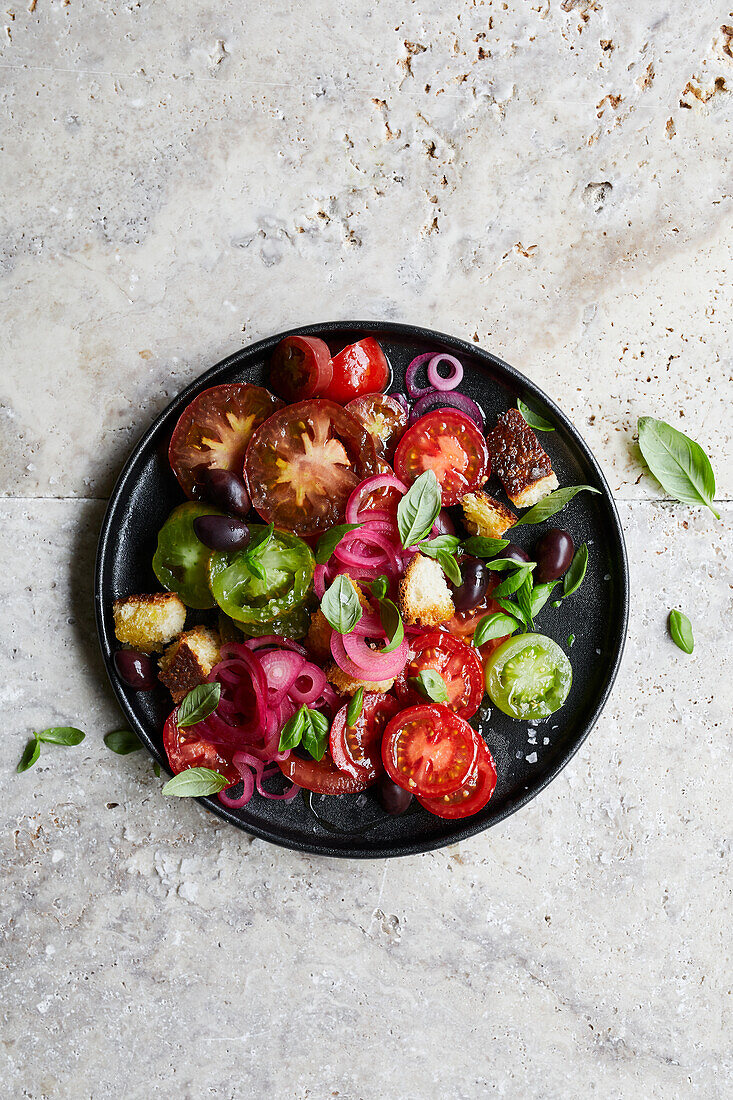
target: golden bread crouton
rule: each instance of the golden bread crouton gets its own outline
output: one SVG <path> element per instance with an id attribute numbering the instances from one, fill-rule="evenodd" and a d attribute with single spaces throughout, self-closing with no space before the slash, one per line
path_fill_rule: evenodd
<path id="1" fill-rule="evenodd" d="M 216 632 L 208 628 L 200 626 L 181 634 L 165 652 L 159 661 L 159 679 L 168 688 L 175 703 L 179 703 L 193 688 L 205 682 L 212 669 L 219 661 L 220 637 Z"/>
<path id="2" fill-rule="evenodd" d="M 119 642 L 145 653 L 162 650 L 177 635 L 181 633 L 185 624 L 186 607 L 176 593 L 154 593 L 133 595 L 123 599 L 115 600 L 113 604 L 113 614 L 116 636 Z"/>
<path id="3" fill-rule="evenodd" d="M 318 609 L 312 614 L 309 630 L 302 642 L 313 656 L 321 659 L 330 658 L 331 652 L 330 645 L 332 630 L 322 611 Z M 366 612 L 370 610 L 369 600 L 357 583 L 351 580 L 363 610 Z"/>
<path id="4" fill-rule="evenodd" d="M 464 514 L 466 526 L 471 535 L 478 535 L 489 538 L 501 538 L 507 530 L 513 526 L 517 518 L 515 514 L 506 506 L 483 491 L 479 490 L 473 493 L 466 494 L 460 501 Z"/>
<path id="5" fill-rule="evenodd" d="M 448 585 L 442 568 L 438 562 L 419 553 L 411 559 L 400 585 L 399 594 L 399 608 L 405 623 L 411 625 L 435 626 L 447 621 L 453 616 L 455 610 Z"/>
<path id="6" fill-rule="evenodd" d="M 552 470 L 550 459 L 539 443 L 537 437 L 517 409 L 511 408 L 501 415 L 495 428 L 486 438 L 493 470 L 499 477 L 509 498 L 516 507 L 524 508 L 532 506 L 558 487 L 558 481 Z"/>
<path id="7" fill-rule="evenodd" d="M 370 682 L 353 679 L 335 663 L 331 663 L 325 670 L 327 679 L 334 689 L 341 694 L 353 696 L 360 687 L 367 692 L 385 693 L 390 690 L 394 683 L 394 678 L 379 682 Z"/>

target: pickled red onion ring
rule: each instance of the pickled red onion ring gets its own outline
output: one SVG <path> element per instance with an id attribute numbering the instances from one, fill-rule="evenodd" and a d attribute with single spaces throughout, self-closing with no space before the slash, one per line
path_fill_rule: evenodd
<path id="1" fill-rule="evenodd" d="M 405 379 L 405 385 L 410 398 L 417 399 L 431 392 L 431 387 L 422 388 L 416 387 L 415 380 L 418 371 L 421 366 L 434 358 L 435 352 L 428 352 L 417 356 L 411 361 L 406 370 Z"/>
<path id="2" fill-rule="evenodd" d="M 413 407 L 410 416 L 410 426 L 427 413 L 436 409 L 452 407 L 471 419 L 482 432 L 485 427 L 485 418 L 483 412 L 474 401 L 462 393 L 432 391 L 419 399 Z"/>
<path id="3" fill-rule="evenodd" d="M 364 498 L 372 492 L 384 488 L 392 488 L 398 490 L 403 496 L 407 491 L 408 487 L 393 474 L 378 474 L 366 479 L 356 486 L 348 500 L 345 513 L 347 522 L 352 523 L 357 523 L 374 518 L 378 515 L 380 519 L 392 518 L 389 512 L 382 510 L 371 510 L 361 513 L 361 504 Z"/>
<path id="4" fill-rule="evenodd" d="M 404 640 L 399 647 L 389 654 L 373 650 L 368 645 L 365 638 L 354 633 L 347 635 L 341 635 L 334 631 L 331 640 L 331 651 L 334 659 L 341 669 L 354 679 L 370 682 L 379 682 L 393 678 L 398 675 L 406 663 L 409 655 L 409 645 Z"/>
<path id="5" fill-rule="evenodd" d="M 427 375 L 430 385 L 440 392 L 447 392 L 453 390 L 459 385 L 463 378 L 464 370 L 459 360 L 450 354 L 440 353 L 430 359 L 427 369 Z M 453 370 L 447 378 L 442 377 L 437 370 L 440 363 L 448 363 Z"/>

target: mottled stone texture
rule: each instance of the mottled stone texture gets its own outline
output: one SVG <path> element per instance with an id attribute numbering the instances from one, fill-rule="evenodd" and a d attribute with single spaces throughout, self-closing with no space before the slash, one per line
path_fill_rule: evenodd
<path id="1" fill-rule="evenodd" d="M 711 452 L 723 501 L 732 494 L 731 403 L 733 16 L 725 2 L 572 0 L 274 4 L 21 0 L 0 14 L 1 138 L 0 292 L 3 358 L 0 386 L 0 607 L 0 698 L 3 702 L 0 1094 L 27 1098 L 188 1097 L 379 1100 L 722 1098 L 731 1094 L 730 943 L 731 519 L 667 503 L 641 469 L 633 440 L 637 415 L 651 412 L 685 428 Z M 561 777 L 521 814 L 458 848 L 389 863 L 330 863 L 277 849 L 226 828 L 196 805 L 165 802 L 146 755 L 112 756 L 101 737 L 120 724 L 97 652 L 90 596 L 94 544 L 108 491 L 130 446 L 176 391 L 241 344 L 298 323 L 355 316 L 420 322 L 479 342 L 525 371 L 562 404 L 596 452 L 618 497 L 633 570 L 628 652 L 614 694 L 595 731 Z M 78 723 L 89 735 L 78 749 L 46 748 L 38 766 L 19 778 L 13 769 L 32 727 Z M 664 631 L 672 605 L 691 615 L 698 643 L 691 658 L 679 653 Z"/>

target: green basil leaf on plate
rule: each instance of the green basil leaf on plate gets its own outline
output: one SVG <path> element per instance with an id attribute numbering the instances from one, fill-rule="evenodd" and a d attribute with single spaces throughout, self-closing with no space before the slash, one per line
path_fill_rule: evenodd
<path id="1" fill-rule="evenodd" d="M 514 594 L 525 582 L 528 576 L 531 578 L 531 574 L 534 567 L 534 563 L 523 563 L 494 589 L 491 594 L 492 598 L 496 599 Z M 517 563 L 513 561 L 513 565 L 516 567 Z"/>
<path id="2" fill-rule="evenodd" d="M 720 516 L 714 506 L 715 478 L 709 458 L 699 444 L 666 422 L 648 416 L 639 418 L 638 425 L 639 446 L 645 461 L 651 472 L 662 487 L 671 497 L 683 503 L 706 505 L 719 520 Z"/>
<path id="3" fill-rule="evenodd" d="M 445 681 L 441 675 L 432 669 L 424 669 L 415 677 L 410 677 L 409 682 L 422 696 L 436 703 L 446 703 L 448 699 L 447 687 Z"/>
<path id="4" fill-rule="evenodd" d="M 563 578 L 563 596 L 567 597 L 577 591 L 582 583 L 586 573 L 589 555 L 587 546 L 584 542 L 577 550 L 569 567 Z"/>
<path id="5" fill-rule="evenodd" d="M 527 573 L 522 584 L 518 589 L 515 595 L 516 602 L 521 612 L 525 625 L 533 630 L 532 611 L 532 601 L 533 583 L 531 573 Z"/>
<path id="6" fill-rule="evenodd" d="M 316 564 L 326 564 L 332 555 L 334 551 L 345 535 L 362 526 L 362 523 L 348 523 L 335 526 L 321 536 L 317 544 L 315 555 Z"/>
<path id="7" fill-rule="evenodd" d="M 552 581 L 538 584 L 533 587 L 530 611 L 533 619 L 548 601 L 554 588 L 558 583 L 557 579 Z"/>
<path id="8" fill-rule="evenodd" d="M 329 723 L 325 715 L 318 711 L 312 710 L 306 707 L 306 711 L 301 742 L 306 751 L 318 762 L 322 759 L 328 746 L 329 732 Z"/>
<path id="9" fill-rule="evenodd" d="M 509 540 L 478 536 L 472 536 L 463 541 L 463 549 L 468 553 L 476 557 L 487 559 L 493 558 L 501 552 L 505 547 L 509 545 Z"/>
<path id="10" fill-rule="evenodd" d="M 379 600 L 385 597 L 389 587 L 389 579 L 384 575 L 380 575 L 375 580 L 368 584 L 368 586 L 373 597 Z"/>
<path id="11" fill-rule="evenodd" d="M 183 771 L 170 779 L 162 788 L 162 793 L 170 796 L 185 797 L 201 797 L 219 792 L 232 785 L 231 780 L 217 772 L 205 767 L 195 767 Z"/>
<path id="12" fill-rule="evenodd" d="M 363 706 L 364 687 L 359 687 L 352 697 L 347 707 L 346 722 L 347 725 L 353 727 L 361 715 Z"/>
<path id="13" fill-rule="evenodd" d="M 535 430 L 546 432 L 555 431 L 554 427 L 548 421 L 528 407 L 521 399 L 517 399 L 517 408 L 529 426 Z"/>
<path id="14" fill-rule="evenodd" d="M 473 643 L 478 647 L 491 640 L 504 637 L 513 634 L 522 624 L 512 616 L 504 613 L 496 612 L 484 616 L 477 625 L 474 634 Z"/>
<path id="15" fill-rule="evenodd" d="M 387 653 L 392 652 L 400 646 L 404 638 L 404 624 L 399 609 L 392 600 L 384 598 L 379 601 L 379 613 L 382 626 L 387 636 L 388 643 L 380 652 Z"/>
<path id="16" fill-rule="evenodd" d="M 427 538 L 430 533 L 441 508 L 441 493 L 435 473 L 431 470 L 427 470 L 419 476 L 399 502 L 397 510 L 397 524 L 403 547 L 408 548 Z"/>
<path id="17" fill-rule="evenodd" d="M 208 717 L 216 708 L 220 700 L 221 688 L 220 683 L 206 683 L 197 686 L 186 695 L 177 708 L 176 717 L 176 722 L 179 728 L 186 728 L 194 725 Z"/>
<path id="18" fill-rule="evenodd" d="M 357 593 L 351 580 L 347 575 L 343 574 L 337 577 L 329 588 L 325 591 L 321 604 L 321 610 L 332 628 L 342 635 L 350 633 L 362 617 L 362 609 Z"/>
<path id="19" fill-rule="evenodd" d="M 531 508 L 521 517 L 517 520 L 514 526 L 536 524 L 540 523 L 561 511 L 577 494 L 583 491 L 588 491 L 595 494 L 600 494 L 600 490 L 588 485 L 579 485 L 557 489 Z"/>

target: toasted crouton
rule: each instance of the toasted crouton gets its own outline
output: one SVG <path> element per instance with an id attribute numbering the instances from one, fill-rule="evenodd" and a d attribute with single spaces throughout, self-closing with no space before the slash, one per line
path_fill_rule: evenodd
<path id="1" fill-rule="evenodd" d="M 220 637 L 215 631 L 200 626 L 181 634 L 165 652 L 159 661 L 159 679 L 168 688 L 175 703 L 179 703 L 193 688 L 205 682 L 214 665 L 219 662 Z"/>
<path id="2" fill-rule="evenodd" d="M 330 658 L 331 652 L 330 644 L 332 629 L 322 612 L 319 608 L 312 615 L 309 629 L 303 643 L 313 656 L 321 659 Z M 363 610 L 368 611 L 370 606 L 368 599 L 357 583 L 351 580 Z"/>
<path id="3" fill-rule="evenodd" d="M 465 495 L 460 501 L 464 514 L 466 527 L 472 535 L 478 535 L 490 538 L 501 538 L 507 530 L 513 526 L 517 518 L 515 514 L 506 506 L 483 491 L 477 491 Z"/>
<path id="4" fill-rule="evenodd" d="M 532 506 L 558 487 L 558 480 L 552 470 L 550 459 L 539 443 L 537 437 L 517 409 L 512 408 L 501 415 L 495 428 L 486 438 L 493 470 L 500 478 L 509 498 L 516 507 L 524 508 Z"/>
<path id="5" fill-rule="evenodd" d="M 134 595 L 114 601 L 113 610 L 116 638 L 122 643 L 145 653 L 160 651 L 177 635 L 182 631 L 185 624 L 186 607 L 176 593 L 155 593 Z"/>
<path id="6" fill-rule="evenodd" d="M 390 690 L 394 683 L 394 678 L 379 682 L 368 682 L 352 678 L 335 663 L 331 663 L 325 670 L 327 679 L 338 693 L 353 696 L 360 687 L 368 692 L 385 693 Z"/>
<path id="7" fill-rule="evenodd" d="M 399 597 L 399 606 L 404 622 L 411 625 L 435 626 L 447 621 L 453 616 L 455 610 L 448 585 L 442 568 L 438 562 L 419 553 L 412 559 L 400 584 Z"/>

